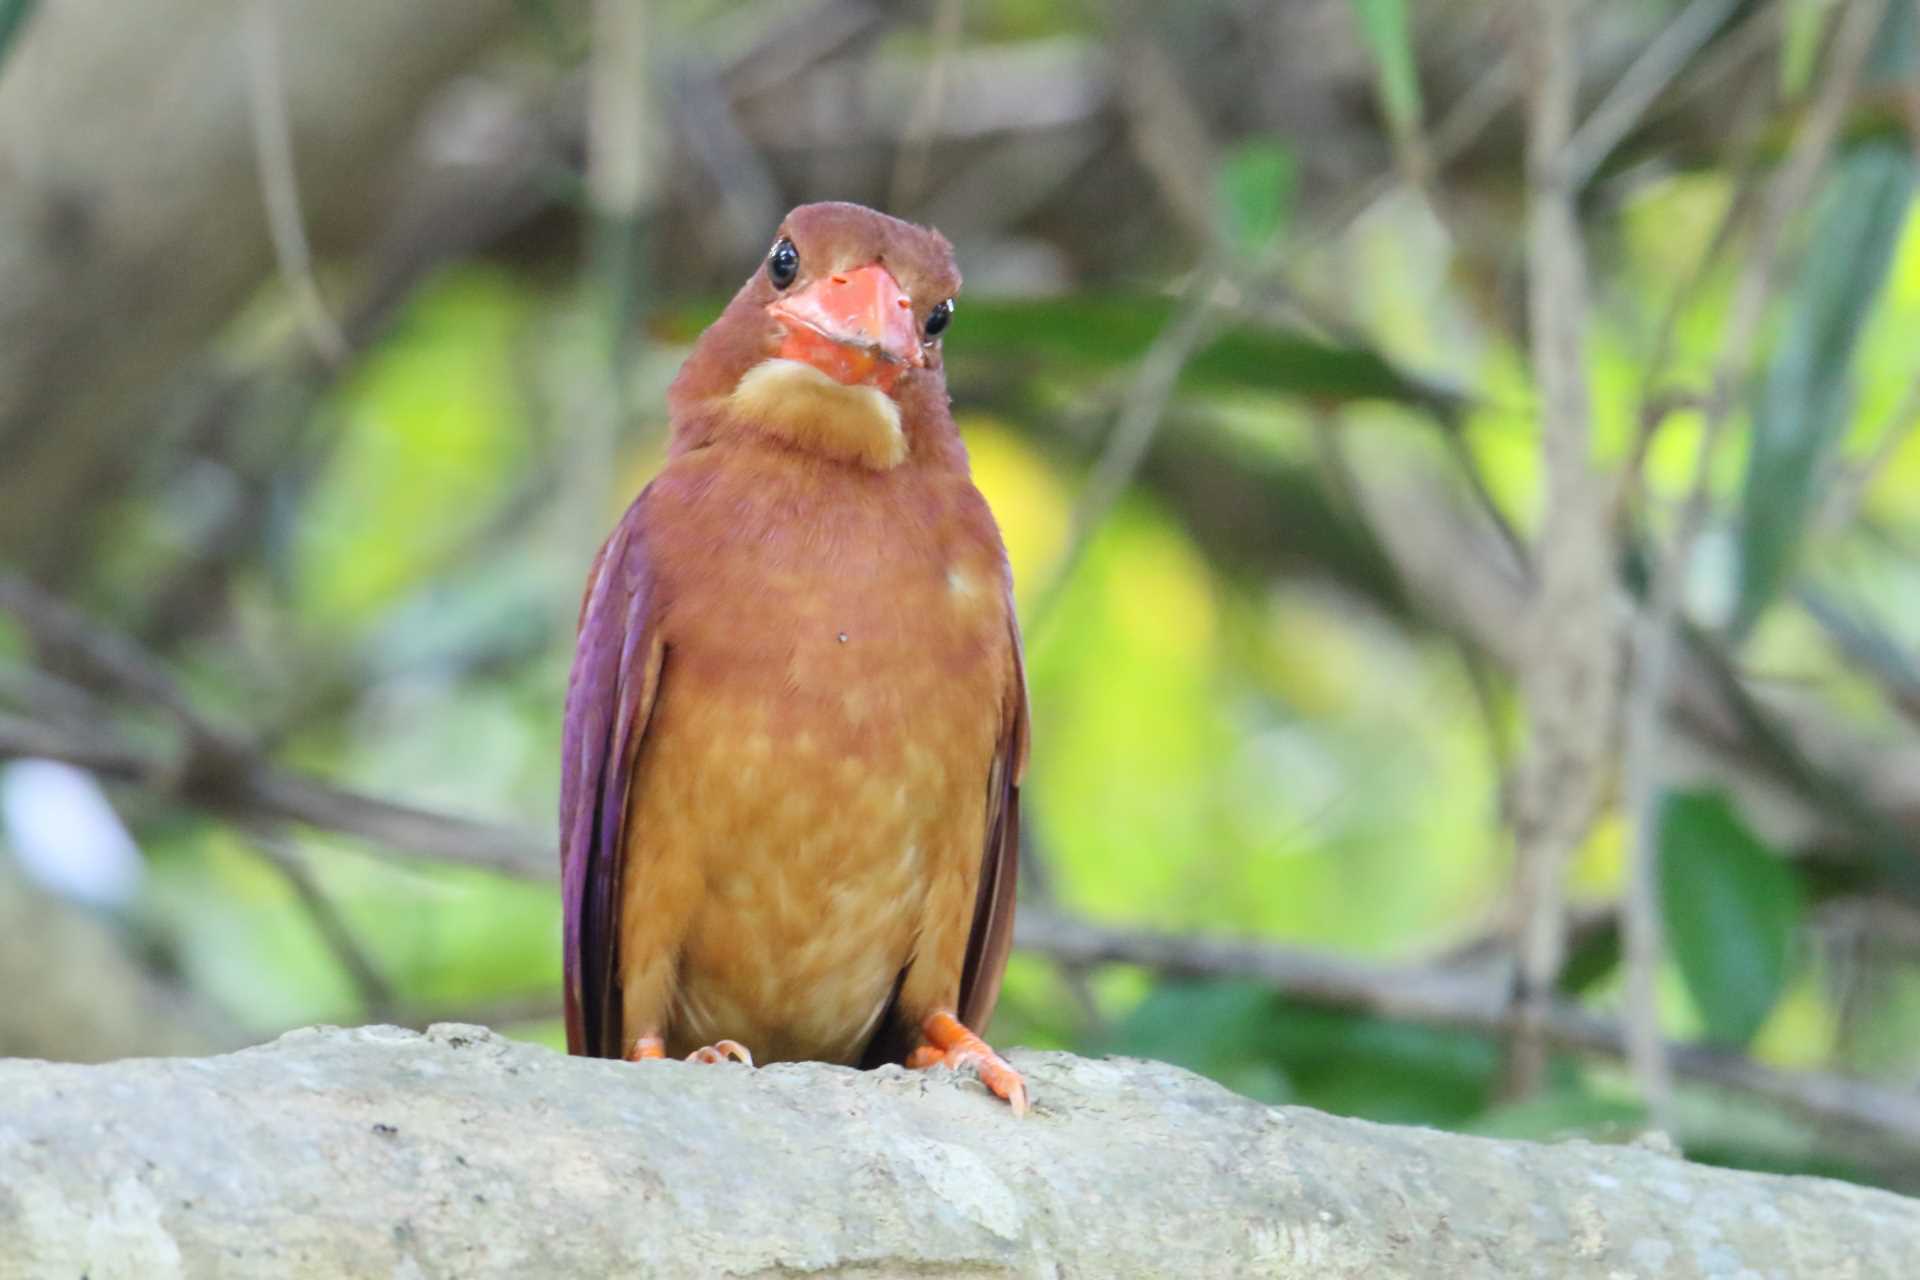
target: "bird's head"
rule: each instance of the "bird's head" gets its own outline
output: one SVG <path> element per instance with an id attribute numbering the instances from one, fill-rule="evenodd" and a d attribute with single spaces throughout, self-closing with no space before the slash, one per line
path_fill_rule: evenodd
<path id="1" fill-rule="evenodd" d="M 884 471 L 907 459 L 917 421 L 932 412 L 944 418 L 946 402 L 940 338 L 950 322 L 960 282 L 951 247 L 940 234 L 850 203 L 800 205 L 783 220 L 764 261 L 694 348 L 670 393 L 677 430 L 707 439 L 735 432 L 756 432 L 808 451 Z"/>

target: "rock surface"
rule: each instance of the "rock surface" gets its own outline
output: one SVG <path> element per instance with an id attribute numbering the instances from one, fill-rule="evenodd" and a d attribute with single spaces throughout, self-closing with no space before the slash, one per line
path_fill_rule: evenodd
<path id="1" fill-rule="evenodd" d="M 387 1027 L 300 1030 L 270 1045 L 215 1058 L 135 1060 L 96 1066 L 0 1061 L 0 1277 L 882 1276 L 1661 1277 L 1911 1277 L 1920 1254 L 1920 1202 L 1833 1182 L 1737 1173 L 1694 1165 L 1643 1147 L 1509 1142 L 1390 1127 L 1254 1103 L 1170 1065 L 1016 1053 L 1034 1088 L 1036 1111 L 1020 1121 L 968 1079 L 890 1068 L 868 1073 L 808 1064 L 748 1068 L 576 1060 L 469 1026 L 442 1025 L 423 1035 Z"/>

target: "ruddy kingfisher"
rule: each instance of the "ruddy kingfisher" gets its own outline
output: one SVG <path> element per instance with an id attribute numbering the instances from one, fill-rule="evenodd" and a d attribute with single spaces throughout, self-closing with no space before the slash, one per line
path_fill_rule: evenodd
<path id="1" fill-rule="evenodd" d="M 1012 936 L 1018 849 L 1018 794 L 1028 755 L 1028 713 L 1009 562 L 951 416 L 941 353 L 961 283 L 951 246 L 939 233 L 848 203 L 796 207 L 777 229 L 767 256 L 695 346 L 667 393 L 672 432 L 667 463 L 614 527 L 590 570 L 566 701 L 561 808 L 566 1014 L 570 1051 L 604 1057 L 934 1065 L 971 1069 L 1018 1113 L 1028 1102 L 1023 1078 L 979 1038 L 997 998 Z"/>

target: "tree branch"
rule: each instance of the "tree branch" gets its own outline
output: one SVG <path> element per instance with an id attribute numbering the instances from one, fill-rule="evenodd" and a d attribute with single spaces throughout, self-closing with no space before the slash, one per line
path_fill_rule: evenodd
<path id="1" fill-rule="evenodd" d="M 32 638 L 45 664 L 76 671 L 86 683 L 164 712 L 200 749 L 223 752 L 244 750 L 240 736 L 201 713 L 163 663 L 129 636 L 100 625 L 18 574 L 0 571 L 0 613 L 11 614 Z"/>
<path id="2" fill-rule="evenodd" d="M 1562 880 L 1565 864 L 1591 829 L 1610 773 L 1618 700 L 1619 628 L 1610 505 L 1592 466 L 1589 394 L 1586 373 L 1587 271 L 1566 152 L 1577 85 L 1573 0 L 1537 0 L 1537 75 L 1528 134 L 1528 312 L 1533 363 L 1540 386 L 1545 513 L 1534 566 L 1538 587 L 1524 622 L 1526 642 L 1517 671 L 1529 722 L 1529 738 L 1514 771 L 1510 810 L 1516 851 L 1516 1021 L 1509 1065 L 1509 1088 L 1520 1097 L 1537 1090 L 1544 1072 L 1544 1021 L 1564 951 Z"/>
<path id="3" fill-rule="evenodd" d="M 1241 978 L 1256 981 L 1304 1004 L 1498 1036 L 1510 1033 L 1521 1015 L 1509 1005 L 1497 966 L 1380 966 L 1258 940 L 1116 928 L 1025 909 L 1016 920 L 1016 946 L 1081 966 L 1116 963 L 1142 966 L 1169 976 L 1203 979 Z M 1699 1045 L 1668 1043 L 1662 1047 L 1675 1070 L 1686 1077 L 1770 1099 L 1810 1119 L 1894 1138 L 1905 1147 L 1920 1149 L 1920 1096 L 1847 1077 L 1775 1070 L 1736 1052 Z M 1549 1000 L 1540 1015 L 1539 1028 L 1543 1045 L 1619 1059 L 1628 1055 L 1628 1034 L 1621 1024 L 1563 1000 Z"/>
<path id="4" fill-rule="evenodd" d="M 90 770 L 109 780 L 130 783 L 231 818 L 292 822 L 363 840 L 394 852 L 531 879 L 550 879 L 557 865 L 550 847 L 541 837 L 514 827 L 449 816 L 364 794 L 250 757 L 236 771 L 218 772 L 190 764 L 176 754 L 136 745 L 107 732 L 69 730 L 0 712 L 0 758 L 35 757 L 58 760 Z"/>

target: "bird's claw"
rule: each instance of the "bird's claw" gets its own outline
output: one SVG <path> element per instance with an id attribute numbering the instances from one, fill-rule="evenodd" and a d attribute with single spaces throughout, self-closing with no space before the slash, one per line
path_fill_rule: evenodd
<path id="1" fill-rule="evenodd" d="M 751 1052 L 739 1042 L 729 1039 L 722 1039 L 712 1044 L 695 1050 L 687 1055 L 686 1061 L 698 1063 L 711 1064 L 733 1061 L 751 1067 L 755 1065 Z"/>
<path id="2" fill-rule="evenodd" d="M 740 1042 L 729 1039 L 720 1039 L 713 1044 L 694 1050 L 685 1057 L 688 1062 L 709 1064 L 732 1061 L 751 1067 L 755 1065 L 751 1052 Z M 666 1057 L 664 1038 L 657 1034 L 646 1034 L 638 1037 L 624 1056 L 627 1062 L 662 1060 Z"/>
<path id="3" fill-rule="evenodd" d="M 922 1028 L 928 1042 L 909 1054 L 905 1065 L 914 1070 L 943 1065 L 955 1070 L 970 1069 L 992 1093 L 1007 1102 L 1016 1116 L 1025 1115 L 1029 1101 L 1024 1079 L 1013 1067 L 950 1013 L 942 1011 L 929 1016 Z"/>

